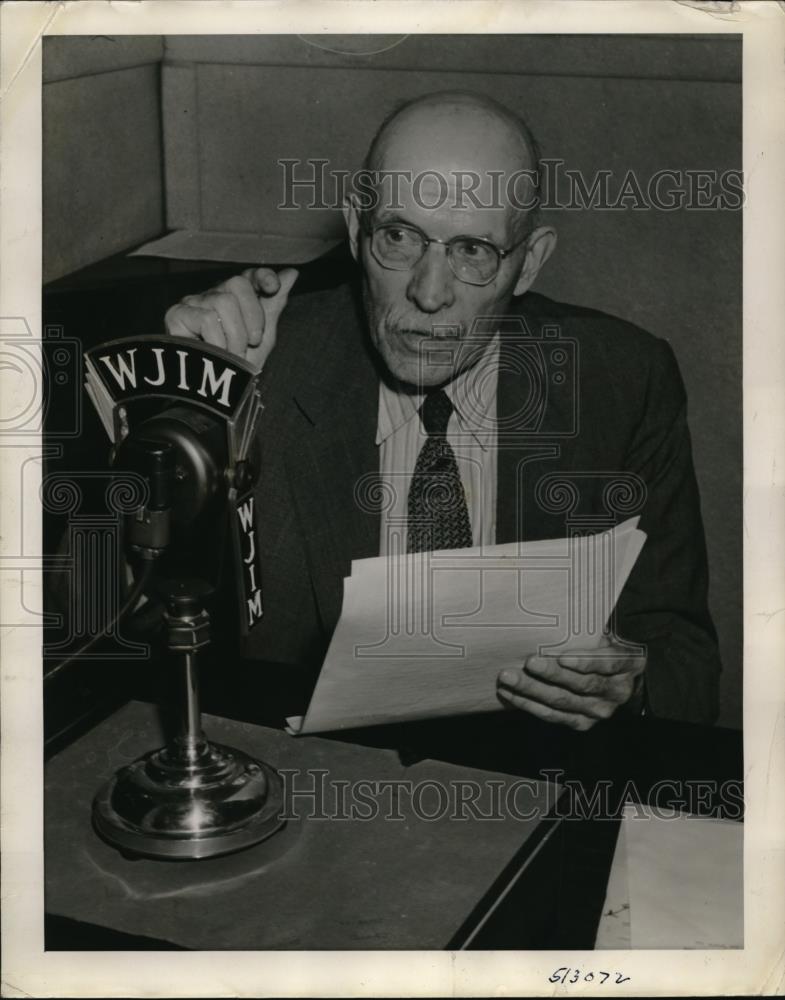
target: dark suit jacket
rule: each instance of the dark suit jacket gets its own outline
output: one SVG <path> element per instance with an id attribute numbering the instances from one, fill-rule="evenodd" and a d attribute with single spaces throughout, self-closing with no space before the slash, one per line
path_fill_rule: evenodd
<path id="1" fill-rule="evenodd" d="M 719 660 L 715 632 L 707 606 L 707 569 L 705 543 L 687 425 L 685 390 L 669 343 L 614 317 L 529 293 L 513 303 L 518 319 L 509 320 L 503 333 L 497 405 L 499 434 L 497 501 L 497 542 L 564 536 L 574 530 L 594 531 L 638 513 L 648 538 L 616 609 L 615 631 L 620 637 L 647 644 L 646 700 L 654 715 L 696 721 L 713 721 L 717 711 Z M 379 368 L 368 341 L 355 288 L 347 286 L 294 297 L 282 315 L 277 345 L 264 370 L 257 498 L 261 547 L 264 617 L 245 645 L 247 657 L 319 666 L 341 611 L 343 577 L 348 576 L 352 559 L 378 555 L 380 523 L 373 502 L 373 483 L 378 480 L 377 417 Z"/>

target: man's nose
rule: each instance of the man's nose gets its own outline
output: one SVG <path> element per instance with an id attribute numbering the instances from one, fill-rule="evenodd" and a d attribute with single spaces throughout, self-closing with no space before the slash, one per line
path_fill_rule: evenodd
<path id="1" fill-rule="evenodd" d="M 407 297 L 424 313 L 434 313 L 453 304 L 455 298 L 454 291 L 455 276 L 450 268 L 445 247 L 433 243 L 428 246 L 424 255 L 414 268 L 407 290 Z"/>

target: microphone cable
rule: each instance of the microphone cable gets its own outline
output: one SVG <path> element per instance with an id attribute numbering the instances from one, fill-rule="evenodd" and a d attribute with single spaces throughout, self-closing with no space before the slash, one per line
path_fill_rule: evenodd
<path id="1" fill-rule="evenodd" d="M 78 649 L 74 651 L 52 668 L 44 673 L 44 682 L 49 683 L 56 676 L 91 649 L 97 642 L 117 626 L 133 608 L 143 593 L 152 576 L 154 560 L 145 560 L 142 571 L 119 609 L 103 630 L 88 638 Z"/>

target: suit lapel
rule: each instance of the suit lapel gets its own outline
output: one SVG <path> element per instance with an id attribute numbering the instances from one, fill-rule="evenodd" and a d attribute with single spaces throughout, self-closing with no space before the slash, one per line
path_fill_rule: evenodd
<path id="1" fill-rule="evenodd" d="M 292 403 L 295 432 L 286 463 L 320 615 L 325 628 L 332 630 L 340 616 L 343 578 L 349 574 L 352 560 L 379 554 L 380 516 L 378 506 L 378 451 L 375 441 L 378 413 L 378 374 L 354 313 L 348 309 L 339 332 L 335 330 L 322 340 L 318 366 L 312 366 L 310 378 L 299 381 Z"/>
<path id="2" fill-rule="evenodd" d="M 573 343 L 535 309 L 528 295 L 520 303 L 522 323 L 513 321 L 502 331 L 497 399 L 497 438 L 498 442 L 496 520 L 496 542 L 502 543 L 546 537 L 555 530 L 551 518 L 536 500 L 535 486 L 543 475 L 569 466 L 574 460 L 577 423 L 577 360 Z"/>

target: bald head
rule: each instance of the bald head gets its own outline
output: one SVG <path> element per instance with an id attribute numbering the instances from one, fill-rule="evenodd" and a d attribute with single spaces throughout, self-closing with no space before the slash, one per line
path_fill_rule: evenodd
<path id="1" fill-rule="evenodd" d="M 522 185 L 516 186 L 516 193 L 529 209 L 535 209 L 539 202 L 539 148 L 526 122 L 500 103 L 484 95 L 459 90 L 429 94 L 412 100 L 395 109 L 383 122 L 371 142 L 364 164 L 366 171 L 382 173 L 404 171 L 415 176 L 429 171 L 446 178 L 462 172 L 478 176 L 477 198 L 482 197 L 481 189 L 499 188 L 498 177 L 526 174 L 528 193 L 524 195 Z M 535 211 L 530 211 L 528 222 L 533 224 Z"/>
<path id="2" fill-rule="evenodd" d="M 462 133 L 461 137 L 474 144 L 473 130 L 492 135 L 493 140 L 514 152 L 516 168 L 536 169 L 540 155 L 538 145 L 525 121 L 502 104 L 484 95 L 466 91 L 447 91 L 428 94 L 409 101 L 398 107 L 385 118 L 372 140 L 364 164 L 368 170 L 381 169 L 386 152 L 395 140 L 433 135 L 433 130 L 443 126 L 442 131 Z"/>

